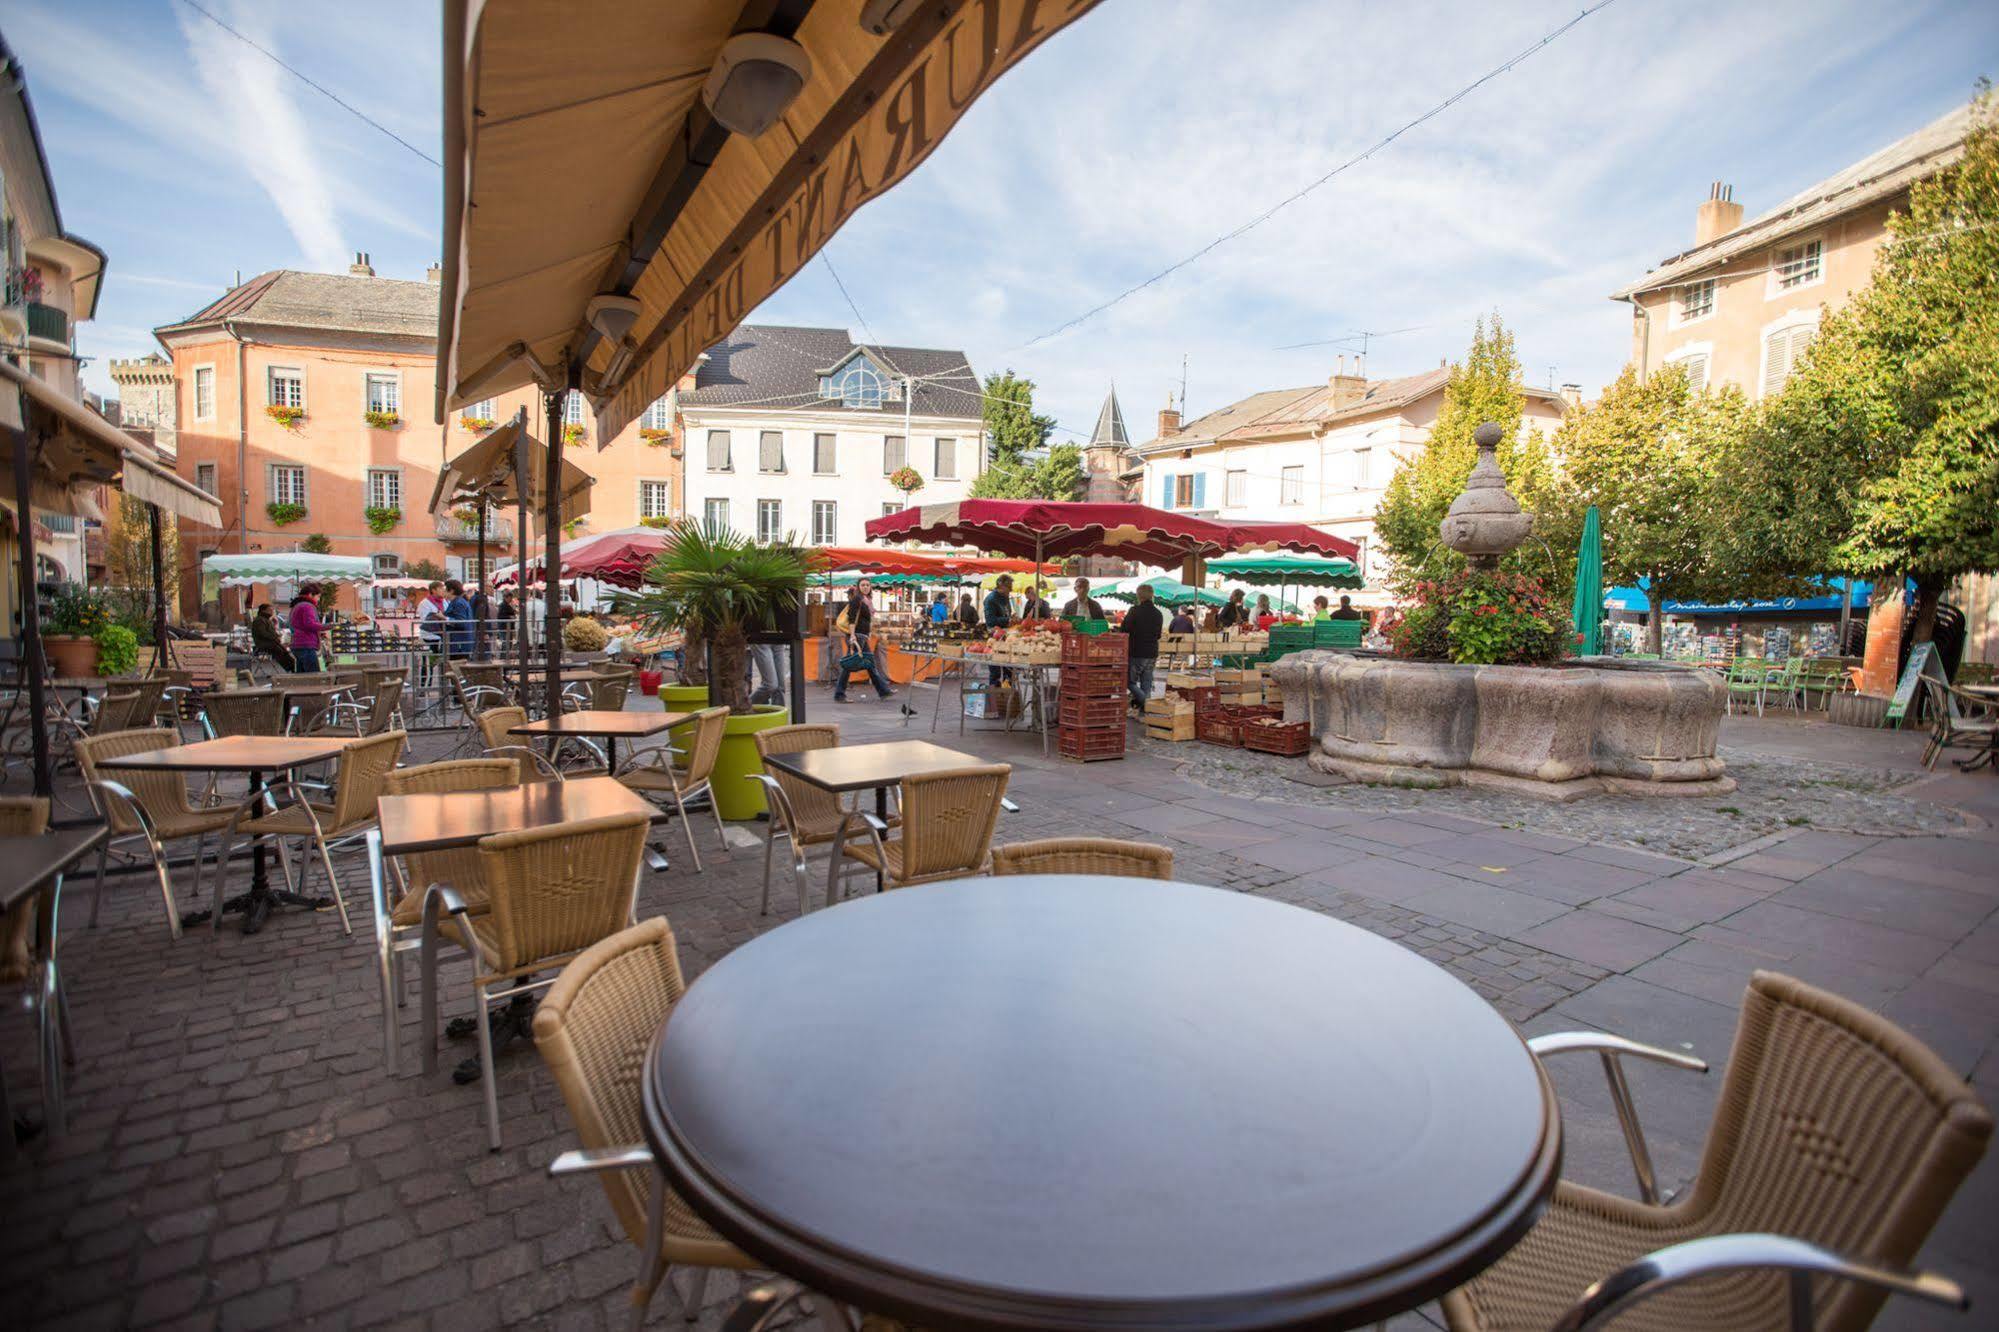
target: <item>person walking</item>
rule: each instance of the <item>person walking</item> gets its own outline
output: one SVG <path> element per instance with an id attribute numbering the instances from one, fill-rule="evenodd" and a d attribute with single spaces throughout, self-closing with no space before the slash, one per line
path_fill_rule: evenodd
<path id="1" fill-rule="evenodd" d="M 254 652 L 268 656 L 280 667 L 289 672 L 297 670 L 294 658 L 284 642 L 281 630 L 270 603 L 261 603 L 250 625 Z"/>
<path id="2" fill-rule="evenodd" d="M 445 604 L 443 583 L 433 582 L 428 585 L 416 608 L 417 627 L 420 635 L 432 649 L 440 643 Z"/>
<path id="3" fill-rule="evenodd" d="M 1137 600 L 1117 628 L 1128 637 L 1128 682 L 1131 708 L 1140 710 L 1151 696 L 1163 622 L 1162 613 L 1154 600 L 1153 588 L 1142 583 L 1137 589 Z"/>
<path id="4" fill-rule="evenodd" d="M 472 652 L 475 632 L 473 607 L 466 595 L 461 581 L 454 578 L 446 580 L 445 589 L 448 595 L 443 611 L 447 624 L 450 656 L 468 659 Z"/>
<path id="5" fill-rule="evenodd" d="M 872 626 L 872 609 L 868 599 L 871 585 L 864 577 L 850 588 L 848 601 L 840 618 L 848 624 L 849 653 L 836 664 L 833 700 L 837 703 L 847 703 L 846 689 L 851 671 L 847 663 L 857 656 L 861 659 L 851 670 L 864 670 L 880 698 L 885 699 L 893 696 L 894 690 L 882 671 L 878 655 L 873 649 Z"/>
<path id="6" fill-rule="evenodd" d="M 291 650 L 294 661 L 293 669 L 299 673 L 317 673 L 320 669 L 319 649 L 321 643 L 322 625 L 316 603 L 318 586 L 310 582 L 300 585 L 289 615 L 292 638 Z"/>
<path id="7" fill-rule="evenodd" d="M 1090 580 L 1086 577 L 1078 577 L 1073 584 L 1074 596 L 1064 605 L 1061 613 L 1064 618 L 1079 617 L 1098 620 L 1105 618 L 1100 604 L 1090 596 Z"/>

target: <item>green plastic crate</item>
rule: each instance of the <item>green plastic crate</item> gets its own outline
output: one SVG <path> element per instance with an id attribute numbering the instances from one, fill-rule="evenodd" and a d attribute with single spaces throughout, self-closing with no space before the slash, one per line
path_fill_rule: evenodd
<path id="1" fill-rule="evenodd" d="M 1071 623 L 1075 631 L 1087 635 L 1099 635 L 1109 632 L 1111 627 L 1107 620 L 1078 617 L 1071 617 Z"/>
<path id="2" fill-rule="evenodd" d="M 1366 625 L 1362 620 L 1325 620 L 1314 622 L 1312 646 L 1319 648 L 1354 648 L 1360 646 Z"/>

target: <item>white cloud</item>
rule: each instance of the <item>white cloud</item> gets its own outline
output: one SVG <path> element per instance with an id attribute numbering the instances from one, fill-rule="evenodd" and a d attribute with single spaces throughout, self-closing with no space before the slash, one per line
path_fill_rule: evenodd
<path id="1" fill-rule="evenodd" d="M 337 271 L 347 260 L 348 252 L 319 150 L 295 102 L 297 83 L 281 68 L 204 17 L 176 6 L 175 11 L 202 84 L 222 112 L 242 168 L 267 192 L 309 264 L 323 271 Z M 277 49 L 262 16 L 237 2 L 222 16 L 246 35 L 267 49 Z"/>

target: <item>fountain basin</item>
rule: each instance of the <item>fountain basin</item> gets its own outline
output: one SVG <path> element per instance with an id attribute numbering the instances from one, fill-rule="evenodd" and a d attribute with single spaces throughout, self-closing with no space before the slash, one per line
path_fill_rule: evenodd
<path id="1" fill-rule="evenodd" d="M 1551 667 L 1464 665 L 1322 651 L 1289 654 L 1268 668 L 1285 693 L 1287 720 L 1311 723 L 1314 769 L 1360 781 L 1426 787 L 1476 784 L 1562 801 L 1605 791 L 1647 795 L 1716 795 L 1736 788 L 1715 750 L 1727 692 L 1720 677 L 1706 670 L 1651 663 L 1619 663 L 1604 657 Z"/>

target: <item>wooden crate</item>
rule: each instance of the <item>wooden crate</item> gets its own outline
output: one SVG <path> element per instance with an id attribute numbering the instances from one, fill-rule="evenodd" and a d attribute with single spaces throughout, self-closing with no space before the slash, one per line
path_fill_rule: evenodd
<path id="1" fill-rule="evenodd" d="M 1155 719 L 1168 720 L 1180 716 L 1192 716 L 1196 708 L 1191 701 L 1175 696 L 1170 695 L 1147 700 L 1144 709 L 1148 722 Z"/>
<path id="2" fill-rule="evenodd" d="M 1260 689 L 1239 689 L 1231 691 L 1225 687 L 1219 695 L 1219 700 L 1223 705 L 1252 707 L 1262 705 L 1265 697 Z"/>
<path id="3" fill-rule="evenodd" d="M 1260 667 L 1248 667 L 1246 668 L 1218 668 L 1213 673 L 1215 682 L 1226 693 L 1231 691 L 1231 685 L 1246 689 L 1259 688 L 1263 678 Z"/>
<path id="4" fill-rule="evenodd" d="M 1148 739 L 1173 743 L 1193 741 L 1197 738 L 1195 715 L 1190 711 L 1184 715 L 1155 717 L 1148 714 L 1145 724 L 1145 734 Z"/>

